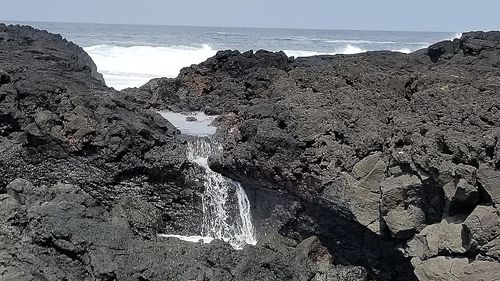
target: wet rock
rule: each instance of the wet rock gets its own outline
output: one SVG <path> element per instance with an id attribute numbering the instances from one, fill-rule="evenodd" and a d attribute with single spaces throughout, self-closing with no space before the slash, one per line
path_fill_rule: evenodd
<path id="1" fill-rule="evenodd" d="M 197 118 L 192 116 L 188 116 L 187 118 L 186 116 L 186 121 L 189 122 L 195 122 L 199 120 Z"/>
<path id="2" fill-rule="evenodd" d="M 440 255 L 453 255 L 466 253 L 470 248 L 471 239 L 469 231 L 461 224 L 451 224 L 443 220 L 441 223 L 428 226 L 416 235 L 413 239 L 408 242 L 408 254 L 413 257 L 417 257 L 423 260 Z"/>

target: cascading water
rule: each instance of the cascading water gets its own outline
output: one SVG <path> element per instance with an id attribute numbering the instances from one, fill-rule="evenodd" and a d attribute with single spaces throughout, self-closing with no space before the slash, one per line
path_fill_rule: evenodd
<path id="1" fill-rule="evenodd" d="M 214 141 L 211 136 L 215 130 L 211 127 L 210 129 L 205 128 L 202 124 L 205 118 L 205 127 L 210 123 L 211 119 L 207 119 L 205 115 L 197 115 L 198 122 L 191 124 L 193 122 L 185 122 L 186 116 L 176 113 L 161 113 L 165 118 L 170 121 L 184 133 L 190 135 L 187 137 L 188 143 L 188 159 L 194 163 L 198 164 L 203 170 L 204 190 L 202 197 L 202 206 L 203 216 L 200 236 L 161 235 L 167 237 L 174 237 L 189 241 L 200 241 L 209 242 L 213 239 L 218 239 L 223 240 L 231 244 L 235 249 L 241 249 L 246 244 L 250 244 L 255 245 L 257 241 L 251 217 L 250 203 L 246 194 L 240 183 L 232 180 L 210 169 L 208 165 L 208 156 L 222 152 L 222 146 Z M 234 200 L 237 204 L 237 210 L 234 210 L 235 204 L 231 204 Z"/>
<path id="2" fill-rule="evenodd" d="M 208 158 L 211 153 L 220 153 L 222 149 L 220 145 L 211 142 L 210 138 L 204 137 L 191 137 L 188 141 L 188 158 L 202 167 L 204 171 L 204 185 L 205 189 L 202 198 L 203 221 L 202 228 L 202 236 L 206 236 L 227 241 L 236 248 L 241 248 L 246 244 L 255 244 L 256 242 L 254 231 L 251 219 L 250 204 L 247 196 L 240 183 L 236 182 L 217 173 L 210 169 L 208 165 Z M 230 211 L 231 211 L 230 200 L 231 191 L 233 191 L 237 198 L 238 208 L 238 216 L 231 216 Z"/>

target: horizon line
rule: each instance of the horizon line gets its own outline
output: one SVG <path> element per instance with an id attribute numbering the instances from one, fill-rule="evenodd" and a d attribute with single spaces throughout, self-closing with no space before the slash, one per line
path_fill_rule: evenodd
<path id="1" fill-rule="evenodd" d="M 115 23 L 93 22 L 82 22 L 74 21 L 76 22 L 58 21 L 44 21 L 22 20 L 12 20 L 0 19 L 0 22 L 9 23 L 7 22 L 16 23 L 44 23 L 67 24 L 91 24 L 100 25 L 128 25 L 145 26 L 188 27 L 216 28 L 230 28 L 253 29 L 272 29 L 295 30 L 319 30 L 342 31 L 360 31 L 383 32 L 404 32 L 427 33 L 462 33 L 477 30 L 451 31 L 437 31 L 415 30 L 391 30 L 369 29 L 355 29 L 333 28 L 317 28 L 295 27 L 273 27 L 251 26 L 227 26 L 205 25 L 193 25 L 171 24 L 161 24 L 139 23 Z"/>

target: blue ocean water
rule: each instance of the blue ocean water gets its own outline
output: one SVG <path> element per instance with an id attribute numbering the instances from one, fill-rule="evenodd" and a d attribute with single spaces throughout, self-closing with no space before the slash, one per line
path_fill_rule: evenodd
<path id="1" fill-rule="evenodd" d="M 283 51 L 290 56 L 309 56 L 323 54 L 351 54 L 377 50 L 390 50 L 408 53 L 425 47 L 436 42 L 459 37 L 461 33 L 451 32 L 425 32 L 341 30 L 252 28 L 218 27 L 162 26 L 134 25 L 122 25 L 75 23 L 16 22 L 13 24 L 28 24 L 37 28 L 60 34 L 69 40 L 81 46 L 90 54 L 109 86 L 119 89 L 141 86 L 152 78 L 163 77 L 176 77 L 181 68 L 195 63 L 199 63 L 214 55 L 218 50 L 231 49 L 243 51 L 264 49 L 272 51 Z"/>

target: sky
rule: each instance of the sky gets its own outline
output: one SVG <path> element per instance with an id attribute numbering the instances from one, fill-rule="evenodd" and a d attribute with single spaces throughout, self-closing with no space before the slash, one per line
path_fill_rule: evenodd
<path id="1" fill-rule="evenodd" d="M 292 0 L 162 0 L 88 0 L 82 1 L 60 0 L 0 0 L 0 21 L 31 21 L 107 23 L 210 26 L 259 27 L 342 29 L 369 30 L 436 31 L 447 31 L 458 32 L 474 30 L 500 30 L 500 0 L 494 0 L 364 0 L 308 0 L 304 1 Z"/>

